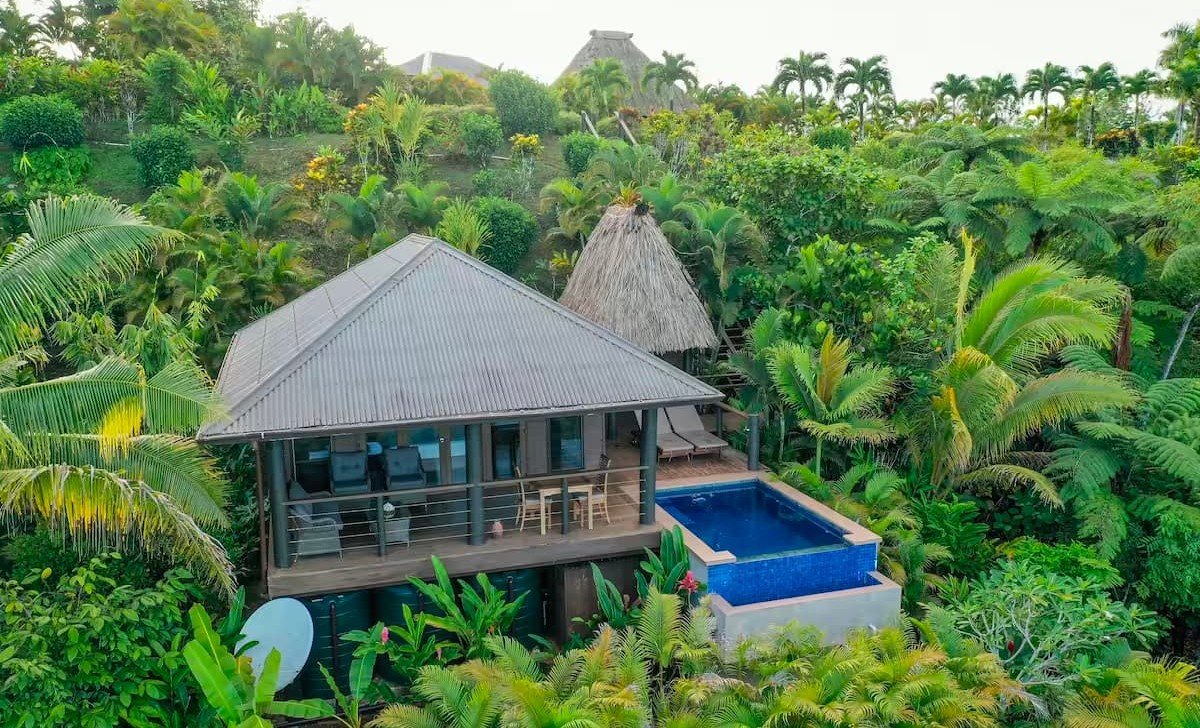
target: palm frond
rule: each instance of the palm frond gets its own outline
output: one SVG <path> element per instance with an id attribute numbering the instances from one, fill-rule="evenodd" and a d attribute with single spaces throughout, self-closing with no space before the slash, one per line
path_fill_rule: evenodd
<path id="1" fill-rule="evenodd" d="M 94 550 L 134 540 L 145 551 L 187 564 L 203 579 L 232 597 L 234 589 L 233 568 L 222 546 L 204 530 L 168 496 L 141 481 L 128 479 L 110 471 L 93 468 L 57 464 L 0 471 L 0 517 L 17 518 L 33 516 Z"/>

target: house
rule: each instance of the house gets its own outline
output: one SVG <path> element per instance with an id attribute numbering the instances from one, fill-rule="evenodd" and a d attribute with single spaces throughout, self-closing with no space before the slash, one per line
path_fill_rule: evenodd
<path id="1" fill-rule="evenodd" d="M 488 84 L 487 78 L 494 69 L 487 65 L 470 57 L 431 51 L 427 51 L 397 66 L 407 75 L 436 74 L 443 71 L 451 71 L 463 74 L 472 80 L 486 88 Z"/>
<path id="2" fill-rule="evenodd" d="M 722 393 L 601 326 L 435 238 L 411 235 L 239 331 L 230 345 L 216 387 L 227 403 L 227 416 L 202 428 L 197 438 L 209 444 L 253 442 L 259 462 L 259 502 L 268 557 L 263 576 L 269 596 L 316 595 L 384 587 L 430 573 L 430 555 L 438 555 L 452 574 L 538 568 L 632 555 L 658 543 L 660 527 L 655 523 L 656 485 L 662 471 L 676 477 L 718 470 L 746 470 L 746 461 L 730 455 L 659 465 L 656 444 L 660 408 L 719 403 Z"/>

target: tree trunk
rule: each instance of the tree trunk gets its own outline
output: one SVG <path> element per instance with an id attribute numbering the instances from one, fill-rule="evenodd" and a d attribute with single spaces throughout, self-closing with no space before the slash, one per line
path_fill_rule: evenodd
<path id="1" fill-rule="evenodd" d="M 1089 147 L 1094 146 L 1095 130 L 1095 103 L 1094 100 L 1089 106 L 1089 119 L 1087 141 Z"/>
<path id="2" fill-rule="evenodd" d="M 1197 302 L 1189 311 L 1185 317 L 1174 345 L 1166 363 L 1161 378 L 1164 380 L 1169 378 L 1170 373 L 1186 339 L 1190 327 L 1198 311 L 1200 311 L 1200 302 Z"/>
<path id="3" fill-rule="evenodd" d="M 1193 103 L 1193 143 L 1200 143 L 1200 101 Z"/>
<path id="4" fill-rule="evenodd" d="M 1048 94 L 1043 96 L 1043 131 L 1048 130 L 1049 106 L 1049 98 Z"/>
<path id="5" fill-rule="evenodd" d="M 865 105 L 866 103 L 865 98 L 859 103 L 859 121 L 860 125 L 859 130 L 859 141 L 862 142 L 865 138 Z"/>
<path id="6" fill-rule="evenodd" d="M 823 443 L 823 438 L 817 437 L 816 440 L 816 450 L 814 460 L 814 473 L 819 479 L 821 476 L 821 466 Z"/>

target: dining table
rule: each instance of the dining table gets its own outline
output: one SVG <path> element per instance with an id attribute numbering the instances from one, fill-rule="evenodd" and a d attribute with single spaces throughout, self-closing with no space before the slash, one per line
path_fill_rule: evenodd
<path id="1" fill-rule="evenodd" d="M 582 482 L 582 483 L 568 484 L 567 491 L 568 503 L 562 504 L 562 514 L 564 519 L 569 518 L 569 501 L 572 495 L 584 495 L 587 500 L 587 527 L 590 531 L 593 527 L 593 513 L 592 502 L 594 491 L 594 484 L 590 482 Z M 540 504 L 540 529 L 542 536 L 547 533 L 551 505 L 554 497 L 561 497 L 562 491 L 562 486 L 549 486 L 538 489 Z"/>

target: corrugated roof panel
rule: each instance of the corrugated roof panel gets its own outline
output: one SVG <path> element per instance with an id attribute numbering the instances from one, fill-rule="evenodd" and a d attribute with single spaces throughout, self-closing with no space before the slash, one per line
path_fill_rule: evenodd
<path id="1" fill-rule="evenodd" d="M 575 409 L 602 409 L 651 403 L 712 401 L 721 397 L 715 390 L 482 263 L 433 239 L 410 237 L 405 240 L 431 240 L 425 245 L 403 242 L 348 271 L 362 285 L 374 279 L 372 290 L 363 294 L 345 273 L 306 295 L 305 305 L 285 307 L 255 323 L 271 331 L 265 335 L 239 335 L 231 346 L 217 389 L 228 398 L 232 420 L 210 424 L 200 433 L 203 439 L 231 440 L 275 434 L 300 435 L 304 433 L 527 414 Z M 339 305 L 321 307 L 318 295 L 326 287 Z M 257 371 L 243 362 L 257 358 L 263 362 Z"/>

